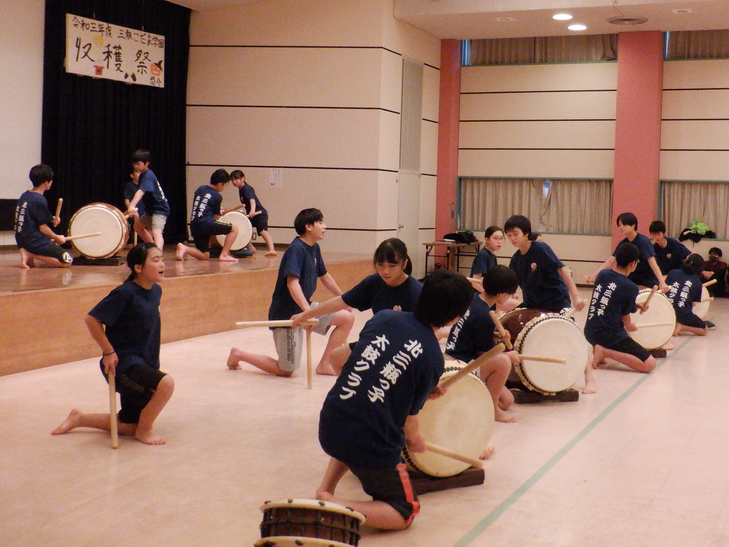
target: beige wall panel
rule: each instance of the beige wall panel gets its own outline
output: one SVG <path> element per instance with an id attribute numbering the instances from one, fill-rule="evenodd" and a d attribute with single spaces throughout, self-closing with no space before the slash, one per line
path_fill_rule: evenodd
<path id="1" fill-rule="evenodd" d="M 599 92 L 574 92 L 479 94 L 461 94 L 460 120 L 585 120 L 614 120 L 616 108 L 616 91 L 601 91 Z"/>
<path id="2" fill-rule="evenodd" d="M 337 0 L 268 0 L 231 8 L 192 13 L 190 36 L 191 44 L 236 45 L 288 45 L 301 46 L 330 45 L 353 46 L 381 46 L 382 39 L 383 0 L 348 0 L 344 2 Z"/>
<path id="3" fill-rule="evenodd" d="M 396 51 L 409 58 L 436 67 L 440 67 L 440 39 L 417 28 L 394 18 L 394 0 L 379 0 L 382 8 L 383 34 L 383 44 L 389 49 Z"/>
<path id="4" fill-rule="evenodd" d="M 701 90 L 688 90 L 664 91 L 662 98 L 662 119 L 724 119 L 729 118 L 729 89 L 703 89 Z"/>
<path id="5" fill-rule="evenodd" d="M 323 252 L 354 253 L 365 255 L 368 257 L 372 257 L 376 248 L 382 240 L 396 236 L 395 231 L 353 231 L 327 230 L 325 239 L 320 244 Z M 326 260 L 326 253 L 323 258 Z"/>
<path id="6" fill-rule="evenodd" d="M 421 135 L 421 162 L 420 169 L 421 173 L 433 175 L 437 174 L 438 148 L 438 124 L 426 121 L 423 121 Z"/>
<path id="7" fill-rule="evenodd" d="M 428 66 L 424 66 L 423 81 L 423 92 L 422 115 L 423 119 L 425 119 L 438 122 L 439 117 L 439 105 L 440 83 L 440 71 Z"/>
<path id="8" fill-rule="evenodd" d="M 493 177 L 515 177 L 580 178 L 613 178 L 614 151 L 553 151 L 541 150 L 519 151 L 510 150 L 504 151 L 478 151 L 460 150 L 458 176 Z"/>
<path id="9" fill-rule="evenodd" d="M 617 86 L 617 63 L 587 63 L 535 65 L 462 67 L 461 92 L 534 91 L 581 90 L 615 90 Z"/>
<path id="10" fill-rule="evenodd" d="M 722 181 L 729 180 L 729 153 L 722 151 L 697 151 L 693 152 L 685 151 L 676 152 L 664 150 L 661 154 L 660 169 L 660 180 L 689 180 Z"/>
<path id="11" fill-rule="evenodd" d="M 402 74 L 403 60 L 401 56 L 388 51 L 382 50 L 381 57 L 381 62 L 377 73 L 362 74 L 363 77 L 375 80 L 379 83 L 381 99 L 379 104 L 381 108 L 386 109 L 397 113 L 401 113 L 402 93 Z"/>
<path id="12" fill-rule="evenodd" d="M 723 59 L 721 60 L 696 60 L 674 61 L 665 62 L 663 66 L 663 89 L 685 89 L 708 88 L 729 88 L 729 60 Z"/>
<path id="13" fill-rule="evenodd" d="M 399 116 L 388 112 L 363 110 L 267 108 L 222 108 L 188 107 L 188 162 L 194 164 L 217 164 L 228 165 L 236 162 L 255 165 L 305 167 L 341 167 L 398 170 Z"/>
<path id="14" fill-rule="evenodd" d="M 435 226 L 437 176 L 421 175 L 420 196 L 419 224 L 421 229 L 429 229 Z"/>
<path id="15" fill-rule="evenodd" d="M 558 148 L 591 149 L 613 149 L 615 142 L 615 125 L 613 121 L 554 121 L 550 122 L 537 121 L 523 122 L 461 122 L 459 128 L 459 148 Z"/>
<path id="16" fill-rule="evenodd" d="M 661 127 L 661 149 L 725 150 L 729 149 L 729 120 L 677 121 L 663 121 Z"/>
<path id="17" fill-rule="evenodd" d="M 380 172 L 378 178 L 375 210 L 367 213 L 360 213 L 371 217 L 371 225 L 378 230 L 385 230 L 396 231 L 398 222 L 398 173 Z M 351 203 L 352 206 L 357 207 L 358 203 Z"/>
<path id="18" fill-rule="evenodd" d="M 384 108 L 399 111 L 400 89 L 382 85 L 381 80 L 390 79 L 391 65 L 400 66 L 402 57 L 382 49 L 306 48 L 236 48 L 192 47 L 190 51 L 190 63 L 188 79 L 188 103 L 204 105 L 283 106 L 312 106 Z"/>

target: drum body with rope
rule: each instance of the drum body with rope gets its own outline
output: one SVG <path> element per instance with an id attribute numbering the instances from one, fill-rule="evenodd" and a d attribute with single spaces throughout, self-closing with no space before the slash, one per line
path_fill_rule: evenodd
<path id="1" fill-rule="evenodd" d="M 97 232 L 101 235 L 71 241 L 74 248 L 84 256 L 94 259 L 101 259 L 113 257 L 123 248 L 127 241 L 129 226 L 126 218 L 118 208 L 105 203 L 93 203 L 80 208 L 72 217 L 69 224 L 69 237 Z"/>
<path id="2" fill-rule="evenodd" d="M 708 314 L 710 307 L 711 302 L 711 298 L 709 292 L 705 286 L 702 286 L 701 301 L 693 307 L 693 313 L 702 319 L 705 319 Z"/>
<path id="3" fill-rule="evenodd" d="M 640 311 L 631 314 L 631 320 L 638 327 L 637 331 L 629 332 L 628 335 L 647 350 L 659 348 L 669 341 L 675 329 L 676 317 L 672 304 L 666 296 L 659 292 L 655 292 L 651 298 L 648 310 L 641 314 Z M 641 304 L 647 300 L 652 290 L 648 289 L 642 289 L 636 299 L 636 303 Z M 640 327 L 644 324 L 649 326 Z"/>
<path id="4" fill-rule="evenodd" d="M 253 232 L 251 222 L 245 214 L 239 211 L 231 211 L 221 216 L 218 220 L 221 222 L 226 222 L 234 225 L 238 227 L 238 234 L 231 248 L 231 251 L 237 251 L 246 248 L 251 241 Z M 216 235 L 216 240 L 221 247 L 223 246 L 226 235 Z"/>
<path id="5" fill-rule="evenodd" d="M 366 520 L 364 515 L 352 509 L 336 503 L 316 500 L 298 499 L 289 499 L 278 502 L 266 502 L 261 508 L 263 519 L 260 526 L 262 539 L 256 542 L 255 546 L 329 546 L 336 547 L 357 546 L 360 538 L 360 525 Z"/>
<path id="6" fill-rule="evenodd" d="M 449 386 L 445 395 L 434 399 L 428 399 L 418 415 L 420 430 L 428 442 L 439 445 L 477 460 L 486 449 L 492 433 L 495 415 L 493 403 L 489 391 L 479 377 L 472 373 Z M 420 453 L 408 452 L 406 448 L 403 452 L 403 457 L 410 468 L 435 477 L 447 477 L 456 475 L 469 468 L 470 464 L 429 451 Z M 446 361 L 441 381 L 458 372 L 465 364 L 460 361 Z"/>

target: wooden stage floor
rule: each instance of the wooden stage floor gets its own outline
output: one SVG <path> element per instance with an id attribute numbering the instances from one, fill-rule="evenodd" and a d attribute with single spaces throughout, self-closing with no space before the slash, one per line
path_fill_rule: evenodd
<path id="1" fill-rule="evenodd" d="M 123 262 L 117 266 L 74 265 L 70 268 L 39 267 L 22 270 L 17 248 L 0 249 L 0 375 L 30 370 L 91 357 L 98 353 L 98 349 L 88 334 L 83 319 L 90 309 L 114 287 L 122 283 L 130 272 Z M 268 258 L 260 251 L 235 263 L 222 263 L 216 260 L 202 261 L 191 259 L 180 262 L 175 260 L 173 245 L 164 250 L 166 268 L 161 309 L 163 343 L 231 330 L 235 321 L 266 319 L 268 308 L 283 250 L 276 257 Z M 328 269 L 343 290 L 347 290 L 372 271 L 370 255 L 328 253 L 323 245 L 323 254 Z M 330 294 L 322 287 L 313 298 L 320 300 L 328 298 Z"/>

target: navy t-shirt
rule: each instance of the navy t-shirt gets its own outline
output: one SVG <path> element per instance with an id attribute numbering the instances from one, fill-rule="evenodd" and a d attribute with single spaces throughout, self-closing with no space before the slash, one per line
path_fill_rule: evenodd
<path id="1" fill-rule="evenodd" d="M 145 212 L 150 215 L 157 214 L 168 217 L 170 213 L 169 205 L 159 182 L 156 176 L 151 169 L 147 169 L 145 172 L 140 174 L 139 179 L 139 188 L 145 192 L 142 199 L 144 203 Z"/>
<path id="2" fill-rule="evenodd" d="M 677 321 L 684 324 L 682 320 L 693 313 L 693 303 L 700 302 L 702 295 L 702 284 L 698 277 L 692 274 L 687 273 L 681 269 L 675 269 L 670 271 L 666 279 L 666 283 L 670 289 L 666 295 L 671 302 L 676 313 Z"/>
<path id="3" fill-rule="evenodd" d="M 651 240 L 645 235 L 638 233 L 632 242 L 628 238 L 624 238 L 618 245 L 627 242 L 633 243 L 639 249 L 640 257 L 636 269 L 628 276 L 630 280 L 638 285 L 646 287 L 652 287 L 658 284 L 656 277 L 648 262 L 649 257 L 655 257 L 655 251 Z"/>
<path id="4" fill-rule="evenodd" d="M 124 199 L 131 202 L 140 186 L 131 181 L 127 181 L 124 188 Z M 143 201 L 144 200 L 140 200 L 137 205 L 137 211 L 140 216 L 144 214 L 145 212 Z"/>
<path id="5" fill-rule="evenodd" d="M 250 200 L 253 199 L 256 207 L 256 211 L 261 211 L 261 214 L 256 216 L 267 216 L 267 211 L 262 205 L 256 194 L 254 189 L 250 185 L 246 183 L 239 191 L 239 196 L 242 204 L 244 204 L 246 212 L 249 214 L 251 211 Z"/>
<path id="6" fill-rule="evenodd" d="M 598 275 L 595 282 L 584 331 L 585 336 L 590 344 L 597 345 L 610 346 L 627 338 L 628 334 L 622 321 L 622 317 L 637 311 L 636 299 L 639 292 L 639 287 L 626 276 L 611 269 L 603 269 Z"/>
<path id="7" fill-rule="evenodd" d="M 310 246 L 298 237 L 292 241 L 283 255 L 279 269 L 278 276 L 271 303 L 268 316 L 268 320 L 288 320 L 294 315 L 303 311 L 293 299 L 287 285 L 287 275 L 293 275 L 298 278 L 306 300 L 309 301 L 316 289 L 318 278 L 325 275 L 327 271 L 323 261 L 318 243 Z"/>
<path id="8" fill-rule="evenodd" d="M 159 361 L 161 325 L 159 308 L 161 299 L 162 289 L 158 284 L 154 284 L 150 290 L 145 289 L 135 282 L 129 280 L 113 290 L 88 313 L 103 323 L 106 328 L 106 334 L 118 357 L 117 373 L 121 374 L 132 365 L 143 363 L 157 369 L 161 366 Z"/>
<path id="9" fill-rule="evenodd" d="M 27 191 L 22 194 L 17 203 L 16 207 L 14 228 L 16 241 L 19 247 L 23 247 L 49 243 L 49 238 L 42 234 L 39 230 L 39 225 L 51 225 L 53 221 L 53 216 L 48 209 L 48 204 L 46 198 L 40 193 L 31 191 Z"/>
<path id="10" fill-rule="evenodd" d="M 405 445 L 404 425 L 407 417 L 418 413 L 443 373 L 444 359 L 432 327 L 420 323 L 412 313 L 383 310 L 371 318 L 362 329 L 359 340 L 326 398 L 320 414 L 319 438 L 323 451 L 348 465 L 375 468 L 393 467 L 401 462 L 401 452 Z"/>
<path id="11" fill-rule="evenodd" d="M 525 255 L 518 251 L 513 255 L 509 266 L 517 275 L 518 281 L 523 293 L 523 307 L 544 310 L 558 313 L 562 310 L 570 307 L 570 300 L 569 291 L 558 271 L 564 265 L 546 243 L 533 241 Z"/>
<path id="12" fill-rule="evenodd" d="M 194 193 L 193 203 L 190 220 L 190 228 L 193 233 L 193 237 L 198 237 L 194 234 L 199 234 L 204 237 L 208 234 L 216 219 L 216 215 L 220 215 L 222 201 L 223 197 L 217 190 L 208 185 L 202 185 Z"/>
<path id="13" fill-rule="evenodd" d="M 362 311 L 369 309 L 376 313 L 384 309 L 392 309 L 396 306 L 400 306 L 401 311 L 414 311 L 422 286 L 414 277 L 410 276 L 400 285 L 393 287 L 386 284 L 378 274 L 371 274 L 353 288 L 342 295 L 343 301 L 349 306 Z"/>
<path id="14" fill-rule="evenodd" d="M 480 296 L 480 294 L 476 294 L 468 310 L 451 329 L 447 340 L 445 353 L 461 361 L 469 362 L 485 352 L 490 350 L 494 345 L 493 337 L 495 326 L 489 314 L 492 309 Z"/>
<path id="15" fill-rule="evenodd" d="M 476 255 L 473 262 L 470 274 L 472 278 L 476 274 L 484 274 L 498 264 L 496 258 L 490 250 L 486 248 L 482 248 Z"/>
<path id="16" fill-rule="evenodd" d="M 668 274 L 672 270 L 680 268 L 685 259 L 692 253 L 682 243 L 675 239 L 666 237 L 666 247 L 663 248 L 655 242 L 653 245 L 657 264 L 664 275 Z"/>

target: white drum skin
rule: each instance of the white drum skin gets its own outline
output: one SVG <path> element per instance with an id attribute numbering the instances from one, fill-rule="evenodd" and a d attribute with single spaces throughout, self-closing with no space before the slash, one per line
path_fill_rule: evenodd
<path id="1" fill-rule="evenodd" d="M 71 241 L 72 245 L 80 254 L 93 259 L 101 259 L 113 257 L 122 250 L 127 241 L 129 228 L 126 218 L 118 208 L 105 203 L 92 203 L 81 208 L 74 214 L 69 223 L 69 236 L 74 236 L 100 232 L 101 235 Z"/>
<path id="2" fill-rule="evenodd" d="M 639 327 L 637 331 L 627 333 L 631 338 L 648 350 L 659 348 L 670 340 L 675 329 L 676 321 L 675 311 L 668 298 L 657 290 L 651 298 L 648 310 L 641 314 L 639 310 L 631 315 L 632 322 Z M 640 304 L 645 302 L 653 289 L 644 289 L 639 292 L 635 302 Z M 661 325 L 640 328 L 642 324 L 656 324 Z"/>
<path id="3" fill-rule="evenodd" d="M 239 211 L 231 211 L 221 216 L 218 220 L 221 222 L 226 222 L 234 225 L 238 227 L 238 234 L 231 248 L 231 251 L 237 251 L 246 248 L 251 241 L 253 233 L 251 222 L 245 214 Z M 221 247 L 223 246 L 226 235 L 216 235 L 216 240 Z"/>

